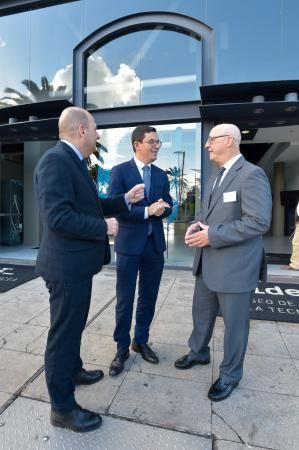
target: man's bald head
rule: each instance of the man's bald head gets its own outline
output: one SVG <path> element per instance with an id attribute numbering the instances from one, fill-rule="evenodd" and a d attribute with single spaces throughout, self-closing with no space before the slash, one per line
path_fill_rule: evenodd
<path id="1" fill-rule="evenodd" d="M 208 151 L 210 160 L 214 161 L 219 165 L 223 165 L 232 158 L 240 153 L 241 134 L 240 130 L 236 125 L 232 124 L 219 124 L 212 128 L 208 139 L 205 146 Z"/>
<path id="2" fill-rule="evenodd" d="M 96 147 L 96 143 L 98 138 L 95 121 L 92 115 L 87 111 L 78 107 L 69 107 L 64 109 L 60 116 L 58 125 L 59 129 L 59 138 L 64 139 L 73 144 L 81 153 L 84 158 L 89 157 Z"/>
<path id="3" fill-rule="evenodd" d="M 220 124 L 212 128 L 213 134 L 211 135 L 227 135 L 233 137 L 234 141 L 239 144 L 241 141 L 241 134 L 240 130 L 236 125 L 232 124 Z"/>
<path id="4" fill-rule="evenodd" d="M 64 109 L 61 114 L 58 122 L 59 134 L 60 139 L 67 139 L 76 135 L 78 128 L 81 124 L 88 128 L 88 126 L 92 117 L 87 111 L 81 108 L 77 107 L 69 107 Z"/>

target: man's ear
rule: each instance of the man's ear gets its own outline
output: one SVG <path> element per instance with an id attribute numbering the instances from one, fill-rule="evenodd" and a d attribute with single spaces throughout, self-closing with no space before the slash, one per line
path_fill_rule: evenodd
<path id="1" fill-rule="evenodd" d="M 85 132 L 85 126 L 83 124 L 79 124 L 79 129 L 78 127 L 80 137 L 84 136 Z"/>

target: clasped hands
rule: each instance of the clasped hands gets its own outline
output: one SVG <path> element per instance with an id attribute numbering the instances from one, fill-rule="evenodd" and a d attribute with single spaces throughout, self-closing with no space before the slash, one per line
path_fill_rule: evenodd
<path id="1" fill-rule="evenodd" d="M 136 185 L 130 190 L 125 194 L 126 201 L 131 204 L 136 203 L 140 201 L 144 198 L 144 191 L 145 185 L 142 183 Z M 165 209 L 171 207 L 168 203 L 163 201 L 163 199 L 160 199 L 156 202 L 155 202 L 148 207 L 148 212 L 149 216 L 154 215 L 158 217 L 164 213 Z M 105 219 L 107 226 L 107 234 L 112 236 L 116 236 L 118 232 L 118 228 L 119 226 L 118 221 L 114 218 Z"/>
<path id="2" fill-rule="evenodd" d="M 159 199 L 159 200 L 151 204 L 148 208 L 148 215 L 151 216 L 155 215 L 157 217 L 161 216 L 164 212 L 166 207 L 167 208 L 170 208 L 170 205 L 162 199 Z"/>
<path id="3" fill-rule="evenodd" d="M 190 247 L 205 247 L 210 245 L 208 233 L 209 226 L 202 223 L 198 221 L 198 222 L 191 224 L 188 228 L 185 235 L 185 244 L 189 246 Z"/>

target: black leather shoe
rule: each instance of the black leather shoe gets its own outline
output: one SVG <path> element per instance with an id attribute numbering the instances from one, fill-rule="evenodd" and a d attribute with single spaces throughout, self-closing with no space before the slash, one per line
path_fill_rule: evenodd
<path id="1" fill-rule="evenodd" d="M 132 350 L 138 353 L 140 353 L 141 356 L 144 360 L 153 364 L 155 364 L 159 363 L 159 360 L 157 356 L 154 352 L 149 346 L 148 344 L 138 344 L 134 341 L 133 341 L 131 346 Z"/>
<path id="2" fill-rule="evenodd" d="M 63 413 L 54 411 L 52 408 L 51 412 L 50 419 L 52 425 L 56 427 L 66 428 L 76 432 L 87 432 L 95 429 L 101 426 L 102 422 L 102 419 L 100 415 L 91 411 L 84 409 L 78 405 L 70 411 Z"/>
<path id="3" fill-rule="evenodd" d="M 232 383 L 227 382 L 220 378 L 219 377 L 211 387 L 208 393 L 208 398 L 213 401 L 220 401 L 226 399 L 238 385 L 238 382 Z"/>
<path id="4" fill-rule="evenodd" d="M 129 357 L 129 350 L 124 350 L 126 351 L 117 351 L 117 352 L 110 366 L 109 373 L 110 376 L 115 376 L 119 374 L 123 371 L 125 362 Z"/>
<path id="5" fill-rule="evenodd" d="M 100 370 L 92 370 L 88 371 L 82 368 L 78 373 L 74 376 L 73 381 L 75 385 L 87 385 L 95 383 L 99 381 L 104 377 L 104 373 Z"/>
<path id="6" fill-rule="evenodd" d="M 193 359 L 191 354 L 190 353 L 188 354 L 183 356 L 175 361 L 175 367 L 182 370 L 184 369 L 188 369 L 196 365 L 205 365 L 210 363 L 210 359 L 204 360 L 197 360 Z"/>

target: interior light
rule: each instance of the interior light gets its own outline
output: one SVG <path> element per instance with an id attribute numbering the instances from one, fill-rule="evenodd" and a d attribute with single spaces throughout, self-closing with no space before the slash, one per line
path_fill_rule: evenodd
<path id="1" fill-rule="evenodd" d="M 287 93 L 284 98 L 285 101 L 298 101 L 298 93 L 296 92 L 289 92 L 291 93 Z"/>
<path id="2" fill-rule="evenodd" d="M 242 130 L 241 133 L 244 134 L 249 134 L 250 132 L 250 130 Z"/>
<path id="3" fill-rule="evenodd" d="M 252 98 L 252 102 L 255 103 L 261 103 L 265 101 L 265 99 L 264 95 L 257 95 L 253 97 Z"/>
<path id="4" fill-rule="evenodd" d="M 298 107 L 295 105 L 291 106 L 289 106 L 285 108 L 285 111 L 288 112 L 293 112 L 298 110 Z"/>

